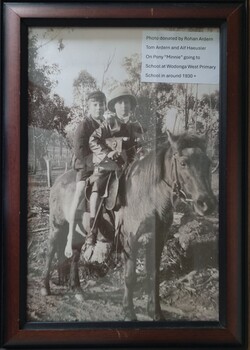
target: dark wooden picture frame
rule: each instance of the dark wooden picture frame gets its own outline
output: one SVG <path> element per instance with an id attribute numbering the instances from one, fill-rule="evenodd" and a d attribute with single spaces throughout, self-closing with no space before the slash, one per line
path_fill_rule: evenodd
<path id="1" fill-rule="evenodd" d="M 118 1 L 80 2 L 74 3 L 64 2 L 2 2 L 2 63 L 3 167 L 3 211 L 4 227 L 2 240 L 3 254 L 1 269 L 1 347 L 6 348 L 107 348 L 221 348 L 245 349 L 247 345 L 247 306 L 246 301 L 247 281 L 246 270 L 247 266 L 246 221 L 246 163 L 247 131 L 246 30 L 247 13 L 245 1 L 216 2 L 192 1 L 182 2 Z M 210 325 L 201 323 L 197 326 L 190 324 L 181 327 L 176 324 L 150 323 L 141 325 L 134 322 L 90 325 L 83 327 L 73 324 L 51 324 L 47 323 L 43 325 L 26 323 L 22 315 L 25 300 L 24 289 L 26 274 L 25 259 L 26 243 L 25 224 L 27 213 L 22 201 L 25 197 L 25 177 L 27 173 L 27 166 L 23 162 L 26 150 L 23 141 L 27 134 L 24 114 L 28 108 L 24 99 L 28 81 L 21 79 L 23 72 L 23 49 L 27 43 L 27 26 L 50 25 L 67 26 L 80 24 L 84 20 L 84 25 L 98 21 L 105 26 L 109 23 L 117 24 L 121 21 L 128 26 L 135 23 L 171 22 L 178 26 L 198 24 L 202 25 L 215 24 L 221 29 L 221 71 L 220 82 L 221 88 L 220 119 L 220 238 L 219 242 L 220 256 L 220 321 Z"/>

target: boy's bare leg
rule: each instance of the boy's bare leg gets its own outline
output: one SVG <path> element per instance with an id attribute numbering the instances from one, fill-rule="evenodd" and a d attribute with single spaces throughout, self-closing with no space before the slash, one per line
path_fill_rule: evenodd
<path id="1" fill-rule="evenodd" d="M 67 238 L 67 243 L 65 249 L 65 255 L 68 259 L 69 258 L 73 255 L 72 248 L 73 232 L 74 232 L 76 225 L 76 221 L 75 219 L 77 208 L 84 196 L 85 181 L 80 181 L 76 183 L 76 188 L 73 200 L 71 205 L 69 219 L 69 232 Z"/>

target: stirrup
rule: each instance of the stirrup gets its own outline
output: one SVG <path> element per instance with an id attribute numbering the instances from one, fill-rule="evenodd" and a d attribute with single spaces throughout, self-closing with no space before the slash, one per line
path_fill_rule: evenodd
<path id="1" fill-rule="evenodd" d="M 93 254 L 96 242 L 96 238 L 95 236 L 91 231 L 90 233 L 86 238 L 84 246 L 84 250 L 83 254 L 84 258 L 86 261 L 90 261 Z"/>

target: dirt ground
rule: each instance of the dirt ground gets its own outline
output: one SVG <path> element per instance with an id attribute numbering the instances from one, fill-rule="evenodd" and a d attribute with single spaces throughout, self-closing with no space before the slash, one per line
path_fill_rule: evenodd
<path id="1" fill-rule="evenodd" d="M 123 320 L 122 306 L 123 288 L 123 264 L 120 256 L 114 253 L 108 272 L 104 277 L 99 277 L 90 271 L 81 263 L 80 269 L 81 285 L 85 301 L 79 301 L 67 285 L 63 286 L 57 284 L 57 271 L 54 267 L 51 283 L 51 295 L 43 297 L 40 293 L 42 275 L 44 268 L 47 245 L 49 208 L 49 191 L 48 187 L 30 186 L 28 225 L 29 230 L 28 245 L 27 308 L 27 320 L 32 322 L 47 321 L 51 322 L 58 321 L 62 322 L 89 321 L 118 321 Z M 215 216 L 208 220 L 192 218 L 185 222 L 185 214 L 176 212 L 169 239 L 164 248 L 161 266 L 161 280 L 160 287 L 161 305 L 167 321 L 200 320 L 218 320 L 219 275 L 218 268 L 218 221 Z M 137 281 L 134 300 L 136 313 L 139 321 L 150 321 L 146 311 L 147 300 L 144 267 L 144 261 L 141 253 L 137 266 Z"/>

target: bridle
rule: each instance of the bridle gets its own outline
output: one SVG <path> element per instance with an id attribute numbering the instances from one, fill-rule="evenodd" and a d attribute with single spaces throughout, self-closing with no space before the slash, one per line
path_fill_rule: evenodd
<path id="1" fill-rule="evenodd" d="M 177 153 L 174 153 L 172 159 L 173 168 L 174 172 L 174 178 L 172 186 L 164 179 L 163 180 L 164 183 L 170 188 L 172 192 L 172 197 L 171 195 L 172 201 L 172 205 L 175 206 L 176 198 L 188 204 L 193 202 L 193 200 L 187 197 L 187 196 L 184 190 L 181 185 L 179 178 L 179 176 L 177 166 Z"/>

